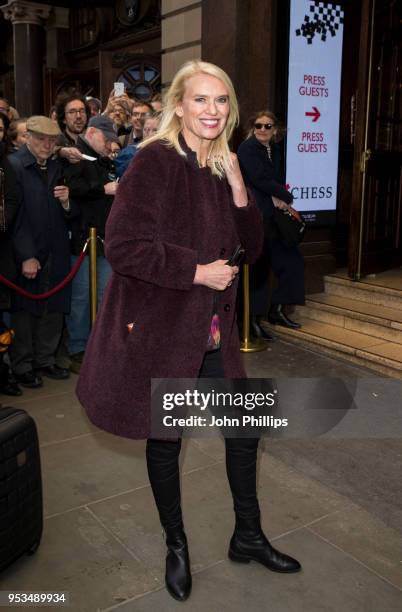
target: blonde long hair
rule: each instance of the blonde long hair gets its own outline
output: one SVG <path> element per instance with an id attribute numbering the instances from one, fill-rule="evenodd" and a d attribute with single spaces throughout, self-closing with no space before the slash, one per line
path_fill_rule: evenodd
<path id="1" fill-rule="evenodd" d="M 228 143 L 235 127 L 239 125 L 239 113 L 237 100 L 233 85 L 228 75 L 216 65 L 198 60 L 193 60 L 185 63 L 176 74 L 167 93 L 165 94 L 160 126 L 155 134 L 138 145 L 140 149 L 155 141 L 161 141 L 174 148 L 181 156 L 187 156 L 179 141 L 179 135 L 182 130 L 182 122 L 176 114 L 176 108 L 183 98 L 187 80 L 198 74 L 206 74 L 214 77 L 223 82 L 227 89 L 229 96 L 229 113 L 225 128 L 216 140 L 212 141 L 212 145 L 209 154 L 209 166 L 213 174 L 223 178 L 232 163 Z"/>

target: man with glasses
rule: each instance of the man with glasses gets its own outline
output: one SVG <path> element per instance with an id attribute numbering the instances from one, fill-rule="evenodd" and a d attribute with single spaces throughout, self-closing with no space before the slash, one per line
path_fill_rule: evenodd
<path id="1" fill-rule="evenodd" d="M 143 137 L 143 129 L 145 118 L 153 113 L 153 109 L 151 105 L 146 102 L 136 100 L 132 107 L 131 121 L 132 127 L 131 133 L 121 139 L 121 143 L 123 147 L 130 145 L 137 145 L 142 141 Z"/>
<path id="2" fill-rule="evenodd" d="M 142 140 L 144 135 L 143 132 L 145 120 L 155 114 L 150 104 L 140 101 L 135 101 L 132 108 L 131 118 L 132 128 L 131 132 L 127 135 L 119 138 L 122 148 L 116 159 L 115 164 L 118 177 L 121 178 L 131 162 L 136 153 L 137 146 Z"/>
<path id="3" fill-rule="evenodd" d="M 58 155 L 71 163 L 78 163 L 82 158 L 82 154 L 76 146 L 78 138 L 85 130 L 90 115 L 90 111 L 86 99 L 82 96 L 78 94 L 74 94 L 59 99 L 56 105 L 57 122 L 62 133 L 58 139 Z"/>

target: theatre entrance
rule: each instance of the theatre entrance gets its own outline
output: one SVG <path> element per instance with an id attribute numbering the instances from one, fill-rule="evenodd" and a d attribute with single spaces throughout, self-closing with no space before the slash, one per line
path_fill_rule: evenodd
<path id="1" fill-rule="evenodd" d="M 402 266 L 402 56 L 402 0 L 362 0 L 361 7 L 359 53 L 355 46 L 356 68 L 356 89 L 350 98 L 350 121 L 347 132 L 353 151 L 351 158 L 352 171 L 348 263 L 348 276 L 354 280 L 359 280 L 366 275 Z"/>

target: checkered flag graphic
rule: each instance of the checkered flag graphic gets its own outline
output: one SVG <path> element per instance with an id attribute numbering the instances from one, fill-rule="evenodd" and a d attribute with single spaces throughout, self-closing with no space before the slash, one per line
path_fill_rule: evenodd
<path id="1" fill-rule="evenodd" d="M 328 3 L 317 0 L 311 0 L 310 5 L 310 15 L 305 15 L 304 21 L 300 27 L 296 31 L 296 36 L 304 36 L 307 40 L 307 44 L 312 44 L 313 40 L 316 35 L 320 36 L 322 42 L 326 42 L 328 34 L 334 37 L 339 29 L 339 26 L 344 23 L 344 12 L 339 4 Z"/>

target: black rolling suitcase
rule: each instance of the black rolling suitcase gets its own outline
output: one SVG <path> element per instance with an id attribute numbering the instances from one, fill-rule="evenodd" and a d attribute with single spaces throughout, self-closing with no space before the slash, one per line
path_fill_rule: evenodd
<path id="1" fill-rule="evenodd" d="M 0 571 L 25 553 L 32 554 L 39 547 L 43 525 L 41 470 L 38 438 L 35 422 L 24 410 L 0 406 Z"/>

